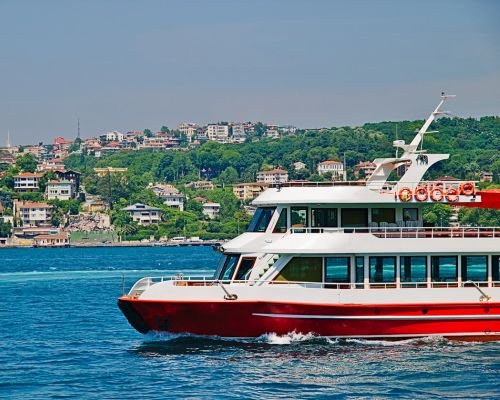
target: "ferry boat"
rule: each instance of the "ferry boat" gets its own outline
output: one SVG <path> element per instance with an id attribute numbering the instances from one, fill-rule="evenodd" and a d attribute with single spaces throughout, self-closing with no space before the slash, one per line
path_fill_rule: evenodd
<path id="1" fill-rule="evenodd" d="M 399 139 L 392 144 L 403 151 L 400 157 L 375 159 L 375 171 L 366 182 L 290 183 L 268 189 L 252 202 L 257 209 L 247 231 L 221 247 L 222 256 L 214 277 L 146 277 L 136 282 L 128 293 L 118 299 L 118 306 L 134 328 L 143 334 L 151 331 L 227 337 L 257 337 L 266 333 L 285 334 L 292 332 L 337 338 L 358 338 L 395 340 L 435 335 L 450 338 L 487 341 L 500 339 L 500 227 L 428 227 L 423 223 L 422 207 L 432 203 L 500 209 L 500 191 L 479 191 L 475 182 L 449 181 L 421 181 L 430 166 L 448 158 L 449 154 L 427 154 L 421 147 L 424 136 L 433 120 L 444 113 L 439 109 L 450 96 L 444 95 L 409 145 Z M 388 181 L 392 172 L 403 165 L 406 171 L 397 182 Z"/>

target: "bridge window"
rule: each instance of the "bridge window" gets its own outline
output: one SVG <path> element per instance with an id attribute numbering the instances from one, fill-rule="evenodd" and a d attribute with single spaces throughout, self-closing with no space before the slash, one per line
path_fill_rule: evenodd
<path id="1" fill-rule="evenodd" d="M 457 256 L 431 256 L 431 276 L 432 282 L 453 282 L 457 281 Z"/>
<path id="2" fill-rule="evenodd" d="M 283 209 L 282 208 L 279 218 L 273 231 L 273 233 L 285 233 L 287 230 L 287 208 Z"/>
<path id="3" fill-rule="evenodd" d="M 378 256 L 374 257 L 370 257 L 370 283 L 376 283 L 395 282 L 396 272 L 396 257 Z"/>
<path id="4" fill-rule="evenodd" d="M 372 218 L 372 222 L 374 222 L 381 223 L 379 222 L 395 223 L 396 221 L 396 210 L 393 208 L 372 208 L 371 213 Z"/>
<path id="5" fill-rule="evenodd" d="M 239 256 L 240 255 L 228 255 L 225 261 L 221 271 L 219 275 L 219 279 L 224 280 L 230 280 L 236 268 L 238 262 Z"/>
<path id="6" fill-rule="evenodd" d="M 325 283 L 350 283 L 350 257 L 326 257 L 325 260 Z"/>
<path id="7" fill-rule="evenodd" d="M 247 232 L 265 232 L 275 210 L 275 207 L 258 207 L 250 223 Z"/>
<path id="8" fill-rule="evenodd" d="M 500 281 L 500 256 L 496 255 L 495 255 L 493 256 L 492 257 L 492 280 L 497 282 Z"/>
<path id="9" fill-rule="evenodd" d="M 403 221 L 418 221 L 418 208 L 403 208 Z"/>
<path id="10" fill-rule="evenodd" d="M 295 257 L 285 266 L 275 279 L 275 281 L 284 281 L 307 282 L 322 282 L 322 257 Z"/>
<path id="11" fill-rule="evenodd" d="M 308 225 L 308 208 L 306 207 L 292 207 L 291 210 L 291 226 L 294 227 L 307 227 Z"/>
<path id="12" fill-rule="evenodd" d="M 355 276 L 356 288 L 363 288 L 364 286 L 364 257 L 360 256 L 356 256 L 356 265 Z"/>
<path id="13" fill-rule="evenodd" d="M 342 227 L 368 227 L 368 209 L 358 208 L 343 208 L 341 211 L 341 221 Z"/>
<path id="14" fill-rule="evenodd" d="M 461 265 L 461 270 L 462 282 L 465 282 L 469 280 L 476 282 L 486 282 L 488 278 L 487 277 L 487 256 L 462 256 Z M 479 285 L 485 286 L 487 284 L 485 283 Z"/>
<path id="15" fill-rule="evenodd" d="M 311 227 L 338 227 L 337 220 L 337 208 L 313 208 L 311 211 Z"/>
<path id="16" fill-rule="evenodd" d="M 419 287 L 425 287 L 427 278 L 427 270 L 426 266 L 427 262 L 427 256 L 402 256 L 400 260 L 401 260 L 401 268 L 400 272 L 401 286 L 404 287 L 417 287 L 413 284 L 405 284 L 405 282 L 420 282 L 424 284 L 416 286 Z"/>
<path id="17" fill-rule="evenodd" d="M 235 275 L 235 280 L 248 280 L 248 278 L 253 267 L 255 263 L 256 259 L 255 257 L 243 257 L 240 263 L 240 265 Z"/>

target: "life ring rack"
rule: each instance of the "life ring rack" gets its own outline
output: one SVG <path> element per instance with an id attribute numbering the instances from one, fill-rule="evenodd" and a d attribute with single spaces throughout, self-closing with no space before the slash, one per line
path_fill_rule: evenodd
<path id="1" fill-rule="evenodd" d="M 411 188 L 405 186 L 399 190 L 398 195 L 399 199 L 404 202 L 407 202 L 411 200 L 413 196 L 413 192 L 412 192 Z"/>
<path id="2" fill-rule="evenodd" d="M 420 186 L 416 188 L 414 193 L 415 199 L 421 202 L 426 201 L 428 197 L 428 193 L 427 189 L 423 186 Z"/>
<path id="3" fill-rule="evenodd" d="M 475 186 L 473 182 L 465 182 L 460 185 L 460 193 L 464 195 L 469 196 L 473 195 L 475 191 Z"/>
<path id="4" fill-rule="evenodd" d="M 456 188 L 452 187 L 451 187 L 447 189 L 445 197 L 448 202 L 456 202 L 459 198 L 459 192 Z"/>
<path id="5" fill-rule="evenodd" d="M 439 202 L 443 199 L 444 195 L 444 193 L 442 189 L 438 187 L 434 187 L 431 189 L 430 196 L 431 200 L 436 201 L 434 202 Z"/>

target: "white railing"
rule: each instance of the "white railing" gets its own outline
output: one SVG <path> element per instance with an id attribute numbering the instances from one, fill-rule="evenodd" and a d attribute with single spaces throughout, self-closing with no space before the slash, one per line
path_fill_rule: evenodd
<path id="1" fill-rule="evenodd" d="M 312 233 L 329 234 L 334 233 L 357 234 L 371 234 L 379 238 L 489 238 L 493 238 L 500 237 L 500 227 L 408 227 L 401 227 L 394 224 L 388 224 L 388 226 L 379 227 L 363 227 L 351 228 L 347 227 L 341 228 L 301 227 L 289 228 L 288 234 Z"/>
<path id="2" fill-rule="evenodd" d="M 439 281 L 429 282 L 425 281 L 411 282 L 397 282 L 351 283 L 315 282 L 293 281 L 263 280 L 218 280 L 211 277 L 198 277 L 161 276 L 157 277 L 147 277 L 143 278 L 136 283 L 129 292 L 128 295 L 132 297 L 137 297 L 146 289 L 155 284 L 163 282 L 172 282 L 174 286 L 183 287 L 191 287 L 195 286 L 199 287 L 220 286 L 241 286 L 270 285 L 278 287 L 297 286 L 304 288 L 334 289 L 338 290 L 353 289 L 384 289 L 417 288 L 449 288 L 468 287 L 473 288 L 490 286 L 489 281 L 469 281 L 465 282 L 451 281 Z M 500 286 L 500 281 L 492 281 L 490 287 L 495 287 Z"/>

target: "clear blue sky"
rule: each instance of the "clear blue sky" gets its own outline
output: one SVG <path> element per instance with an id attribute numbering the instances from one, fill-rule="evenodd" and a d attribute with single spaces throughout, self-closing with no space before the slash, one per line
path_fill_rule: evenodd
<path id="1" fill-rule="evenodd" d="M 355 125 L 370 121 L 425 118 L 434 106 L 442 90 L 459 96 L 446 107 L 461 116 L 500 115 L 500 1 L 475 0 L 391 1 L 307 1 L 273 0 L 251 1 L 104 1 L 42 1 L 2 0 L 0 4 L 0 145 L 4 144 L 9 128 L 14 143 L 49 142 L 55 136 L 75 137 L 77 117 L 81 120 L 82 136 L 87 137 L 113 130 L 158 129 L 163 125 L 172 127 L 183 121 L 204 123 L 220 120 L 248 120 L 294 124 L 300 127 Z"/>

